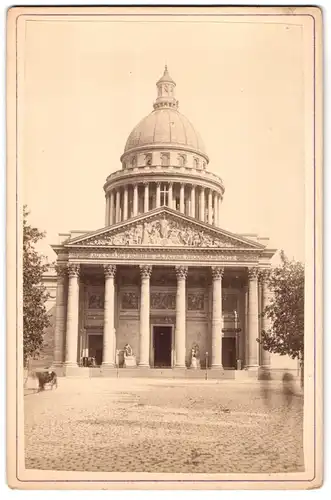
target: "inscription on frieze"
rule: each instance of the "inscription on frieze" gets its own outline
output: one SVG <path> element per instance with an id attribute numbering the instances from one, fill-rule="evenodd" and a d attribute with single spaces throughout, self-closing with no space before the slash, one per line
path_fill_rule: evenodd
<path id="1" fill-rule="evenodd" d="M 122 294 L 121 301 L 121 308 L 125 310 L 137 310 L 138 308 L 139 302 L 138 295 L 134 292 L 125 292 Z"/>
<path id="2" fill-rule="evenodd" d="M 160 310 L 172 310 L 176 309 L 176 294 L 174 293 L 160 292 L 154 292 L 152 293 L 151 294 L 150 301 L 150 305 L 151 309 Z"/>
<path id="3" fill-rule="evenodd" d="M 236 254 L 232 252 L 227 253 L 223 252 L 208 252 L 184 253 L 173 252 L 157 251 L 150 252 L 135 250 L 124 249 L 111 249 L 106 252 L 104 252 L 71 251 L 68 258 L 75 259 L 88 259 L 93 260 L 98 259 L 102 260 L 103 259 L 144 260 L 153 261 L 161 259 L 165 261 L 186 261 L 188 260 L 201 262 L 202 260 L 212 262 L 254 262 L 258 261 L 258 255 L 249 253 L 242 253 Z"/>
<path id="4" fill-rule="evenodd" d="M 188 301 L 187 299 L 188 310 L 195 311 L 200 311 L 204 310 L 204 302 L 205 304 L 204 297 L 204 293 L 200 292 L 196 292 L 194 293 L 188 293 Z"/>

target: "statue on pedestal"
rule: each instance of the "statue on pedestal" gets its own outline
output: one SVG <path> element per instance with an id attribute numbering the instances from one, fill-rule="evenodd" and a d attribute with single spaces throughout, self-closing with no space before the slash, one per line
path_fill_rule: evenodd
<path id="1" fill-rule="evenodd" d="M 127 343 L 124 347 L 123 351 L 124 353 L 124 367 L 136 367 L 136 358 L 134 354 L 133 353 L 132 347 Z"/>
<path id="2" fill-rule="evenodd" d="M 191 351 L 191 368 L 196 369 L 200 368 L 200 356 L 199 347 L 197 343 L 193 344 Z"/>

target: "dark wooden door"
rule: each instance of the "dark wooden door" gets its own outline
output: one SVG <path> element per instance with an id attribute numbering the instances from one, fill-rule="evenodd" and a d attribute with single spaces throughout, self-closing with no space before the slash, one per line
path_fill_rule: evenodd
<path id="1" fill-rule="evenodd" d="M 172 328 L 168 326 L 154 326 L 153 331 L 154 357 L 154 367 L 171 367 L 171 360 Z"/>

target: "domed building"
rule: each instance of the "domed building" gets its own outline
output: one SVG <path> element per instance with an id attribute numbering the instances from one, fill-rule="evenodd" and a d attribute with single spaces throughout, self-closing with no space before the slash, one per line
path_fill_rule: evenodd
<path id="1" fill-rule="evenodd" d="M 130 133 L 120 160 L 121 168 L 108 176 L 104 185 L 105 199 L 105 220 L 102 229 L 83 234 L 76 231 L 61 235 L 61 244 L 53 246 L 57 259 L 56 313 L 54 335 L 54 367 L 68 375 L 99 366 L 98 374 L 111 375 L 116 367 L 143 373 L 150 369 L 173 369 L 173 373 L 189 376 L 201 368 L 209 367 L 211 376 L 230 376 L 243 370 L 255 372 L 260 365 L 269 365 L 270 357 L 257 342 L 261 329 L 268 327 L 260 314 L 268 298 L 263 278 L 275 251 L 267 248 L 268 239 L 230 233 L 222 228 L 221 206 L 225 189 L 221 178 L 209 169 L 209 158 L 199 132 L 181 112 L 175 95 L 176 85 L 165 66 L 164 74 L 157 82 L 157 96 L 151 111 Z"/>

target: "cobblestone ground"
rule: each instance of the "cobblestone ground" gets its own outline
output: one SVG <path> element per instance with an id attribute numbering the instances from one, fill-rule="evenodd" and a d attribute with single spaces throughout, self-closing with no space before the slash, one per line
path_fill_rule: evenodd
<path id="1" fill-rule="evenodd" d="M 295 397 L 290 408 L 284 406 L 279 384 L 273 385 L 270 403 L 266 405 L 257 383 L 237 383 L 225 381 L 199 381 L 123 379 L 59 379 L 59 389 L 38 394 L 26 390 L 25 405 L 26 467 L 30 469 L 45 469 L 79 471 L 193 473 L 200 472 L 213 473 L 294 472 L 303 471 L 303 403 L 301 397 Z"/>

